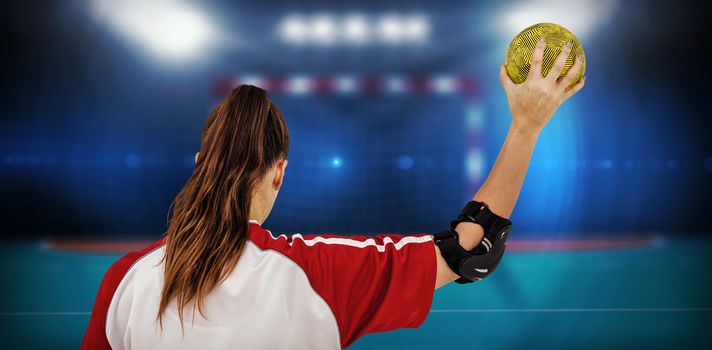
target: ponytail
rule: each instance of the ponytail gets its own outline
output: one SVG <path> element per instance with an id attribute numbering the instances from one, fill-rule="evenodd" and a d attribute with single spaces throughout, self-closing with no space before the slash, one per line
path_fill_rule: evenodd
<path id="1" fill-rule="evenodd" d="M 269 99 L 265 91 L 251 85 L 241 85 L 231 91 L 226 98 L 210 112 L 202 132 L 200 153 L 193 173 L 172 204 L 171 216 L 166 236 L 164 264 L 164 281 L 157 318 L 161 327 L 164 314 L 170 302 L 175 298 L 182 327 L 184 309 L 189 303 L 203 315 L 204 299 L 212 290 L 228 276 L 237 263 L 248 237 L 248 221 L 255 184 L 277 161 L 287 157 L 289 142 L 288 130 L 281 112 Z"/>

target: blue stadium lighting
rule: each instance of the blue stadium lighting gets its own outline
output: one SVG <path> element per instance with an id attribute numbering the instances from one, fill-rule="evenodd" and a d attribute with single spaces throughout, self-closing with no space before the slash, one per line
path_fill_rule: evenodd
<path id="1" fill-rule="evenodd" d="M 331 163 L 332 167 L 336 168 L 340 168 L 342 165 L 342 161 L 340 157 L 334 157 L 333 159 L 332 157 Z"/>
<path id="2" fill-rule="evenodd" d="M 546 158 L 548 159 L 542 159 L 537 162 L 535 162 L 535 167 L 546 170 L 552 170 L 558 167 L 558 163 L 556 159 Z"/>
<path id="3" fill-rule="evenodd" d="M 566 162 L 566 166 L 568 170 L 577 170 L 578 163 L 577 162 L 575 159 L 570 159 Z"/>
<path id="4" fill-rule="evenodd" d="M 41 163 L 41 158 L 37 155 L 29 155 L 27 158 L 27 164 L 30 166 L 39 166 Z"/>
<path id="5" fill-rule="evenodd" d="M 128 168 L 135 169 L 140 167 L 142 163 L 142 158 L 140 155 L 133 153 L 127 155 L 125 159 L 125 163 Z"/>
<path id="6" fill-rule="evenodd" d="M 302 76 L 295 76 L 289 80 L 288 84 L 287 91 L 293 94 L 299 95 L 300 94 L 305 94 L 311 91 L 311 86 L 312 82 L 309 78 Z"/>
<path id="7" fill-rule="evenodd" d="M 35 155 L 24 155 L 16 154 L 14 155 L 6 156 L 4 159 L 4 163 L 8 165 L 17 166 L 29 166 L 34 167 L 39 166 L 42 162 L 41 156 Z"/>
<path id="8" fill-rule="evenodd" d="M 414 165 L 414 161 L 412 157 L 405 155 L 403 156 L 398 157 L 397 162 L 397 166 L 402 170 L 410 170 Z"/>
<path id="9" fill-rule="evenodd" d="M 355 78 L 350 76 L 342 76 L 335 79 L 335 88 L 337 92 L 342 93 L 353 93 L 357 91 L 357 82 Z"/>
<path id="10" fill-rule="evenodd" d="M 484 170 L 484 157 L 481 150 L 477 149 L 471 149 L 467 155 L 465 167 L 467 173 L 467 177 L 472 180 L 478 180 L 482 178 Z"/>
<path id="11" fill-rule="evenodd" d="M 610 169 L 613 167 L 613 163 L 612 160 L 608 159 L 603 159 L 600 164 L 603 169 Z"/>
<path id="12" fill-rule="evenodd" d="M 472 104 L 467 107 L 466 112 L 466 125 L 469 130 L 473 132 L 478 132 L 482 129 L 484 122 L 484 113 L 483 109 L 478 105 Z"/>
<path id="13" fill-rule="evenodd" d="M 385 82 L 385 88 L 387 92 L 392 93 L 401 93 L 405 92 L 406 88 L 406 84 L 405 80 L 401 77 L 395 76 L 391 76 L 393 77 L 388 77 Z"/>
<path id="14" fill-rule="evenodd" d="M 450 76 L 439 76 L 434 79 L 432 83 L 433 85 L 433 89 L 436 93 L 443 94 L 448 94 L 452 93 L 456 90 L 457 84 L 456 80 Z"/>

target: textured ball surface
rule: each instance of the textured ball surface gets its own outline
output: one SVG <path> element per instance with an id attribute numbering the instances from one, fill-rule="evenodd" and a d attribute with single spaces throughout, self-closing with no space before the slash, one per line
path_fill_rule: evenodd
<path id="1" fill-rule="evenodd" d="M 542 75 L 546 76 L 552 67 L 562 48 L 568 41 L 573 41 L 573 46 L 571 52 L 567 58 L 565 66 L 560 75 L 564 76 L 574 63 L 576 56 L 580 54 L 584 59 L 584 63 L 581 69 L 571 82 L 569 86 L 576 84 L 585 73 L 585 58 L 584 51 L 579 41 L 574 34 L 565 28 L 557 24 L 551 23 L 539 23 L 526 28 L 515 37 L 510 44 L 506 56 L 505 67 L 509 76 L 515 84 L 519 84 L 525 81 L 530 69 L 534 50 L 538 40 L 543 35 L 546 39 L 546 45 L 542 65 Z"/>

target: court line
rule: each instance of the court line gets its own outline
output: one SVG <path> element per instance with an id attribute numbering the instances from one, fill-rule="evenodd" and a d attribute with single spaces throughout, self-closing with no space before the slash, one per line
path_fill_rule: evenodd
<path id="1" fill-rule="evenodd" d="M 712 307 L 688 307 L 686 308 L 528 308 L 488 309 L 431 309 L 429 313 L 571 313 L 594 312 L 712 312 Z M 0 316 L 72 316 L 76 315 L 83 316 L 87 316 L 92 313 L 87 311 L 84 312 L 79 311 L 75 312 L 0 312 Z"/>
<path id="2" fill-rule="evenodd" d="M 508 309 L 431 309 L 429 313 L 571 313 L 594 312 L 712 312 L 712 307 L 688 307 L 686 308 L 524 308 L 516 309 L 512 308 Z"/>

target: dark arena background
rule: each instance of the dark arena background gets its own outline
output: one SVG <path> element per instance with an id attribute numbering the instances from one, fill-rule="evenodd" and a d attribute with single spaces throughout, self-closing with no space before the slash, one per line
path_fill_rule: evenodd
<path id="1" fill-rule="evenodd" d="M 507 255 L 493 277 L 467 286 L 449 285 L 436 292 L 430 315 L 420 328 L 368 335 L 355 343 L 351 349 L 648 348 L 712 348 L 712 218 L 712 158 L 708 66 L 705 54 L 709 34 L 707 13 L 684 1 L 450 1 L 368 2 L 75 0 L 58 1 L 7 1 L 0 5 L 2 20 L 0 156 L 0 349 L 78 349 L 103 273 L 120 256 L 162 236 L 170 203 L 191 173 L 203 123 L 211 107 L 239 82 L 265 87 L 284 112 L 293 139 L 284 186 L 265 227 L 277 233 L 416 233 L 442 230 L 480 185 L 494 161 L 511 119 L 497 73 L 509 42 L 516 33 L 535 22 L 558 22 L 571 30 L 580 38 L 587 56 L 587 87 L 563 105 L 541 136 L 513 217 L 515 227 Z"/>

